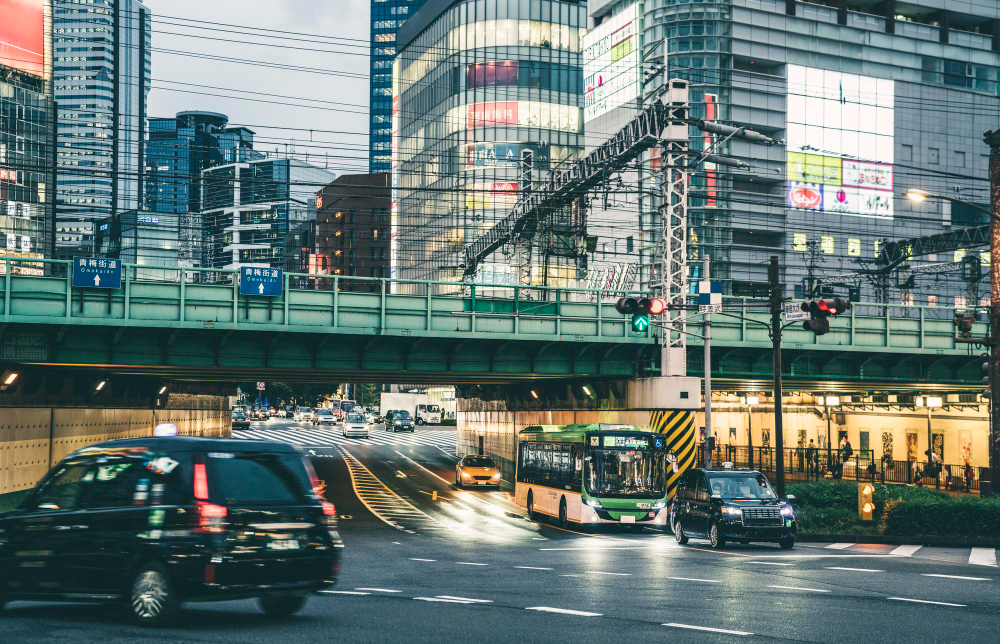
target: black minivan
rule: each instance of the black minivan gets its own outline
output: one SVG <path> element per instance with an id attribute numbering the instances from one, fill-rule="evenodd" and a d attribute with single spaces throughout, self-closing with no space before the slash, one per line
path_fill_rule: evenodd
<path id="1" fill-rule="evenodd" d="M 120 601 L 138 623 L 154 625 L 167 621 L 183 602 L 258 598 L 262 609 L 270 615 L 287 616 L 300 610 L 310 592 L 333 586 L 339 573 L 342 543 L 338 533 L 334 506 L 320 497 L 320 484 L 302 450 L 277 442 L 187 437 L 165 437 L 109 441 L 77 450 L 58 463 L 26 497 L 17 509 L 0 516 L 0 607 L 12 600 Z"/>

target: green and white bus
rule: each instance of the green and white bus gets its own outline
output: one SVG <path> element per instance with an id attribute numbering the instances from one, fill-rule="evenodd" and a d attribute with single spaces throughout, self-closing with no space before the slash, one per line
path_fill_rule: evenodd
<path id="1" fill-rule="evenodd" d="M 562 526 L 570 524 L 623 524 L 639 530 L 646 525 L 662 526 L 668 523 L 668 480 L 674 466 L 666 448 L 665 435 L 628 425 L 577 424 L 561 426 L 530 426 L 519 432 L 515 481 L 515 501 L 520 506 L 526 508 L 531 519 L 546 515 L 557 518 Z"/>

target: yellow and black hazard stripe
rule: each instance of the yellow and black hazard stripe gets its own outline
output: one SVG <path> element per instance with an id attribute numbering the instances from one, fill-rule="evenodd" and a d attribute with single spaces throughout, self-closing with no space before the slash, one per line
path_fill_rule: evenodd
<path id="1" fill-rule="evenodd" d="M 677 481 L 686 470 L 694 466 L 696 457 L 695 422 L 695 412 L 687 410 L 660 410 L 651 413 L 650 426 L 653 431 L 666 435 L 666 450 L 675 454 L 677 458 L 677 472 L 670 472 L 668 480 L 668 498 L 672 497 L 676 487 Z"/>

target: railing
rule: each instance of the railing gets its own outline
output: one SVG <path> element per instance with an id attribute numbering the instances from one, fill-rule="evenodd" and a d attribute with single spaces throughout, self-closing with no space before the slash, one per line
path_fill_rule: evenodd
<path id="1" fill-rule="evenodd" d="M 639 335 L 631 330 L 627 320 L 614 310 L 613 300 L 625 295 L 642 295 L 635 291 L 389 279 L 286 272 L 280 297 L 241 296 L 238 270 L 122 264 L 122 289 L 73 288 L 70 261 L 0 258 L 3 320 L 10 321 L 79 323 L 83 320 L 117 320 L 167 326 L 177 323 L 183 326 L 201 325 L 207 328 L 241 325 L 327 327 L 402 335 L 415 331 L 454 333 L 469 332 L 585 338 L 614 338 L 618 341 L 652 343 L 659 332 L 652 325 Z M 156 273 L 174 279 L 134 279 L 140 269 L 146 276 Z"/>
<path id="2" fill-rule="evenodd" d="M 845 461 L 838 450 L 799 448 L 783 449 L 784 466 L 786 481 L 802 481 L 832 479 L 863 482 L 868 481 L 895 484 L 917 484 L 955 491 L 980 492 L 982 482 L 989 482 L 989 467 L 972 467 L 971 478 L 967 478 L 965 466 L 950 464 L 928 470 L 926 461 L 900 461 L 879 459 L 868 453 L 857 452 Z M 773 481 L 778 455 L 776 448 L 718 445 L 712 454 L 713 466 L 719 467 L 721 463 L 730 462 L 736 467 L 760 470 Z M 704 444 L 698 444 L 698 467 L 704 466 Z"/>

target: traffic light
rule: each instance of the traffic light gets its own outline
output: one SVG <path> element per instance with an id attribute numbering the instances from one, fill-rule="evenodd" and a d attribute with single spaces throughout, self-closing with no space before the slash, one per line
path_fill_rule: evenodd
<path id="1" fill-rule="evenodd" d="M 956 311 L 953 322 L 957 329 L 961 338 L 970 338 L 972 334 L 972 330 L 974 319 L 974 315 L 970 314 L 961 314 Z"/>
<path id="2" fill-rule="evenodd" d="M 631 325 L 634 332 L 639 333 L 645 332 L 649 326 L 651 317 L 661 315 L 666 309 L 666 302 L 659 298 L 638 298 L 627 297 L 619 299 L 615 306 L 616 310 L 623 315 L 631 315 Z"/>
<path id="3" fill-rule="evenodd" d="M 831 315 L 836 315 L 844 312 L 850 309 L 850 302 L 844 298 L 836 297 L 837 298 L 815 300 L 802 303 L 801 307 L 803 311 L 810 313 L 810 320 L 803 322 L 803 329 L 812 331 L 817 335 L 822 335 L 828 333 L 830 328 L 827 317 Z"/>
<path id="4" fill-rule="evenodd" d="M 982 394 L 985 399 L 989 399 L 991 396 L 991 378 L 990 373 L 991 369 L 990 358 L 989 354 L 984 352 L 980 354 L 980 358 L 984 361 L 981 364 L 981 368 L 983 376 L 982 378 L 982 382 L 985 387 Z"/>
<path id="5" fill-rule="evenodd" d="M 873 499 L 874 485 L 870 483 L 860 483 L 858 490 L 858 513 L 860 521 L 873 521 L 874 504 Z"/>

